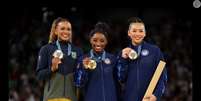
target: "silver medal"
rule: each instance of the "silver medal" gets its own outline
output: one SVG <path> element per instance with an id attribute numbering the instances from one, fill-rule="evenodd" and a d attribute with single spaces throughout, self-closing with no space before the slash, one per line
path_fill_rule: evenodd
<path id="1" fill-rule="evenodd" d="M 60 59 L 64 58 L 63 57 L 63 52 L 60 50 L 56 50 L 53 54 L 54 57 L 58 57 Z"/>

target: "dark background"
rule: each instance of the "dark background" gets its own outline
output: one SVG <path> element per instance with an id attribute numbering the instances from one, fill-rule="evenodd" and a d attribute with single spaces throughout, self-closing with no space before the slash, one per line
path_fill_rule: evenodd
<path id="1" fill-rule="evenodd" d="M 105 21 L 110 25 L 111 29 L 109 44 L 106 50 L 114 54 L 115 54 L 121 49 L 126 46 L 128 42 L 127 31 L 128 24 L 127 23 L 128 18 L 135 16 L 139 17 L 144 21 L 146 29 L 147 35 L 145 40 L 151 43 L 158 45 L 161 49 L 164 54 L 165 58 L 167 62 L 168 78 L 168 84 L 164 96 L 162 97 L 162 101 L 192 101 L 192 91 L 193 87 L 192 76 L 192 69 L 193 71 L 192 60 L 192 14 L 191 10 L 185 10 L 181 8 L 177 9 L 167 8 L 94 8 L 82 8 L 74 6 L 64 7 L 51 7 L 41 6 L 43 7 L 30 8 L 32 7 L 21 8 L 15 9 L 15 14 L 10 15 L 8 35 L 9 38 L 8 43 L 9 48 L 8 53 L 8 90 L 9 88 L 8 97 L 9 101 L 40 101 L 41 97 L 43 93 L 43 82 L 37 80 L 36 78 L 35 71 L 37 62 L 37 58 L 39 50 L 43 45 L 47 44 L 52 21 L 59 16 L 68 18 L 72 24 L 73 32 L 73 43 L 84 50 L 85 53 L 90 50 L 90 45 L 87 38 L 88 34 L 95 24 L 99 21 Z"/>

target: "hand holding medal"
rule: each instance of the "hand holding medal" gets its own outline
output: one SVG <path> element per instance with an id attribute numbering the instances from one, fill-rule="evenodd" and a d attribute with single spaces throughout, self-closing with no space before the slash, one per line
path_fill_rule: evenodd
<path id="1" fill-rule="evenodd" d="M 91 70 L 95 69 L 97 65 L 96 61 L 87 57 L 83 59 L 83 64 L 86 70 L 87 69 L 91 69 Z"/>
<path id="2" fill-rule="evenodd" d="M 56 50 L 53 54 L 54 58 L 52 60 L 51 72 L 52 70 L 53 72 L 57 70 L 58 68 L 58 64 L 62 63 L 61 62 L 62 57 L 63 59 L 63 52 L 60 50 Z"/>
<path id="3" fill-rule="evenodd" d="M 130 60 L 135 60 L 137 57 L 138 56 L 136 51 L 130 48 L 124 48 L 122 51 L 122 57 L 126 59 L 127 58 L 132 59 Z"/>

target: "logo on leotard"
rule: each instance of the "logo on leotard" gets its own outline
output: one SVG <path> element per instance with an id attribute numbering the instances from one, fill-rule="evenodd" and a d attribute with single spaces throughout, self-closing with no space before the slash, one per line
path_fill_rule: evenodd
<path id="1" fill-rule="evenodd" d="M 146 56 L 150 53 L 149 52 L 147 49 L 143 49 L 141 53 L 143 57 L 144 56 Z"/>
<path id="2" fill-rule="evenodd" d="M 77 56 L 76 52 L 71 52 L 71 55 L 74 60 L 75 58 L 76 60 Z"/>
<path id="3" fill-rule="evenodd" d="M 107 58 L 103 61 L 107 64 L 111 64 L 111 62 L 109 58 Z"/>

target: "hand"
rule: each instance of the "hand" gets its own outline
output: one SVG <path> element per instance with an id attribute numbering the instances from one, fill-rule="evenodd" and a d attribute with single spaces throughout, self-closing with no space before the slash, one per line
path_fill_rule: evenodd
<path id="1" fill-rule="evenodd" d="M 145 96 L 142 101 L 157 101 L 156 95 L 155 97 L 153 94 L 149 96 Z"/>
<path id="2" fill-rule="evenodd" d="M 52 60 L 52 64 L 51 69 L 52 72 L 56 71 L 58 68 L 58 64 L 62 63 L 61 62 L 61 61 L 58 57 L 54 57 Z"/>
<path id="3" fill-rule="evenodd" d="M 85 69 L 88 69 L 88 65 L 87 67 L 88 63 L 89 65 L 90 59 L 91 58 L 87 57 L 83 59 L 83 64 Z"/>
<path id="4" fill-rule="evenodd" d="M 127 47 L 128 48 L 124 48 L 122 51 L 122 57 L 125 59 L 129 58 L 128 57 L 129 52 L 132 50 L 131 48 Z"/>

